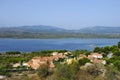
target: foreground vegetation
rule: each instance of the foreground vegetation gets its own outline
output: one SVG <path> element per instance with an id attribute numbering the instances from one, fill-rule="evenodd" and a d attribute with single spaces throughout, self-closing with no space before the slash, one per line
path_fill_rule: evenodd
<path id="1" fill-rule="evenodd" d="M 50 64 L 42 65 L 39 69 L 35 70 L 30 67 L 27 67 L 23 65 L 22 64 L 29 61 L 30 60 L 34 57 L 37 56 L 43 56 L 41 57 L 47 56 L 51 56 L 52 51 L 53 52 L 57 52 L 60 53 L 69 52 L 66 50 L 54 50 L 35 52 L 26 53 L 16 52 L 11 52 L 1 53 L 0 56 L 0 75 L 4 75 L 8 77 L 6 78 L 9 80 L 45 80 L 120 80 L 120 43 L 119 41 L 117 45 L 101 47 L 95 47 L 93 51 L 81 50 L 76 50 L 71 52 L 71 54 L 67 54 L 67 57 L 73 58 L 77 58 L 80 54 L 83 54 L 87 56 L 91 54 L 90 53 L 94 52 L 98 53 L 103 54 L 103 56 L 102 60 L 105 60 L 106 62 L 106 64 L 96 63 L 91 62 L 89 59 L 85 58 L 84 58 L 77 60 L 73 60 L 71 64 L 64 63 L 65 61 L 66 60 L 61 60 L 54 62 L 55 66 L 55 68 L 53 69 L 51 69 L 47 66 Z M 14 65 L 15 63 L 19 63 L 23 66 L 16 67 L 13 67 L 13 63 Z M 89 67 L 85 67 L 86 63 L 91 63 Z M 109 57 L 109 53 L 110 55 L 112 52 L 112 56 Z"/>

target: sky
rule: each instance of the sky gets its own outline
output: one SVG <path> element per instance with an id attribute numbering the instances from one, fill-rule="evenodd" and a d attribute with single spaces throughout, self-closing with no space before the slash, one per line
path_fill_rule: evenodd
<path id="1" fill-rule="evenodd" d="M 70 29 L 78 29 L 86 27 L 101 26 L 120 26 L 120 0 L 0 0 L 0 27 L 7 27 L 15 26 L 34 25 L 45 25 L 56 26 L 61 28 Z"/>

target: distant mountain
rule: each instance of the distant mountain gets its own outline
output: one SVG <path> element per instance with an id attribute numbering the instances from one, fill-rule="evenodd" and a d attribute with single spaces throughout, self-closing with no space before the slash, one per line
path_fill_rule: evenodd
<path id="1" fill-rule="evenodd" d="M 64 29 L 51 26 L 39 25 L 35 26 L 25 26 L 11 27 L 4 27 L 0 28 L 0 30 L 5 31 L 7 31 L 20 32 L 18 31 L 23 32 L 33 32 L 38 33 L 45 32 L 49 33 L 48 32 L 54 33 L 55 32 L 59 32 L 63 31 L 61 32 L 65 31 L 63 32 L 67 31 Z"/>
<path id="2" fill-rule="evenodd" d="M 85 28 L 78 30 L 68 30 L 64 29 L 51 26 L 39 25 L 35 26 L 27 26 L 11 27 L 1 27 L 0 30 L 0 38 L 120 38 L 120 27 L 107 27 L 101 26 L 91 27 Z"/>
<path id="3" fill-rule="evenodd" d="M 100 26 L 96 26 L 94 27 L 89 27 L 78 30 L 77 31 L 77 32 L 86 33 L 100 33 L 104 34 L 107 33 L 105 34 L 110 33 L 120 33 L 120 27 L 110 27 Z"/>

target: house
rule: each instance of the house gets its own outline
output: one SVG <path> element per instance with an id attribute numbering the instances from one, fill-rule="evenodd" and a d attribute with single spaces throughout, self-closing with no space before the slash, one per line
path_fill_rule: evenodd
<path id="1" fill-rule="evenodd" d="M 53 51 L 52 56 L 58 55 L 58 52 L 54 52 Z"/>
<path id="2" fill-rule="evenodd" d="M 72 58 L 70 59 L 68 59 L 66 60 L 67 64 L 71 64 L 72 63 L 74 59 Z"/>
<path id="3" fill-rule="evenodd" d="M 86 58 L 88 57 L 84 54 L 80 54 L 77 58 L 77 60 L 84 59 L 82 58 Z"/>
<path id="4" fill-rule="evenodd" d="M 51 60 L 49 67 L 50 68 L 54 68 L 55 66 Z"/>
<path id="5" fill-rule="evenodd" d="M 108 58 L 112 58 L 113 57 L 113 53 L 111 51 L 107 56 Z"/>
<path id="6" fill-rule="evenodd" d="M 35 57 L 28 62 L 28 66 L 34 69 L 38 69 L 41 65 L 48 64 L 49 64 L 49 68 L 54 68 L 55 67 L 53 63 L 54 60 L 57 61 L 60 59 L 64 59 L 65 57 L 66 56 L 62 53 L 54 52 L 53 51 L 52 56 L 46 57 Z M 27 64 L 26 63 L 26 65 L 27 65 Z"/>
<path id="7" fill-rule="evenodd" d="M 105 60 L 93 59 L 93 61 L 91 62 L 96 63 L 101 63 L 105 65 L 106 63 L 106 61 Z"/>
<path id="8" fill-rule="evenodd" d="M 105 66 L 106 63 L 105 59 L 104 61 L 103 59 L 102 64 L 104 64 Z"/>
<path id="9" fill-rule="evenodd" d="M 57 60 L 61 59 L 65 58 L 65 55 L 63 53 L 59 53 L 59 54 L 52 56 L 55 61 L 59 61 Z"/>
<path id="10" fill-rule="evenodd" d="M 90 56 L 89 54 L 87 58 L 92 62 L 95 63 L 101 63 L 105 65 L 106 63 L 106 61 L 105 60 L 101 60 L 103 57 L 103 55 L 98 53 L 91 53 Z"/>
<path id="11" fill-rule="evenodd" d="M 49 68 L 54 68 L 55 67 L 53 63 L 54 60 L 60 60 L 58 59 L 66 57 L 62 54 L 57 54 L 57 55 L 46 57 L 35 57 L 28 62 L 29 67 L 33 68 L 34 69 L 38 69 L 41 65 L 48 64 L 49 64 Z"/>
<path id="12" fill-rule="evenodd" d="M 7 77 L 3 75 L 0 75 L 0 80 L 7 80 L 5 78 Z"/>
<path id="13" fill-rule="evenodd" d="M 28 63 L 23 62 L 22 65 L 23 66 L 24 66 L 28 67 Z"/>
<path id="14" fill-rule="evenodd" d="M 70 52 L 65 52 L 64 55 L 70 55 L 72 53 Z"/>
<path id="15" fill-rule="evenodd" d="M 20 67 L 22 65 L 20 63 L 17 63 L 13 64 L 13 67 Z"/>
<path id="16" fill-rule="evenodd" d="M 49 64 L 49 68 L 54 68 L 53 59 L 55 58 L 51 57 L 35 57 L 28 62 L 29 67 L 34 68 L 32 69 L 36 69 L 40 68 L 41 65 L 44 65 Z"/>
<path id="17" fill-rule="evenodd" d="M 90 53 L 92 54 L 88 55 L 88 59 L 93 59 L 94 58 L 99 59 L 103 58 L 103 55 L 98 53 Z"/>

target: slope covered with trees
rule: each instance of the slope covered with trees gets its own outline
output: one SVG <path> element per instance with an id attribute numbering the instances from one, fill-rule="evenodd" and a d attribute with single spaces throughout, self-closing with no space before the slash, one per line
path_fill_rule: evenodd
<path id="1" fill-rule="evenodd" d="M 64 29 L 51 26 L 39 25 L 37 26 L 28 26 L 12 27 L 1 27 L 0 30 L 0 38 L 120 38 L 120 27 L 97 27 L 85 28 L 78 30 L 68 30 Z"/>

